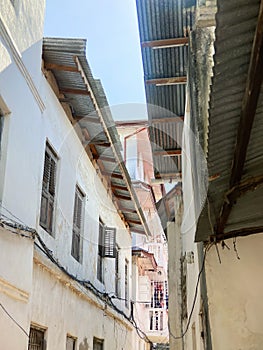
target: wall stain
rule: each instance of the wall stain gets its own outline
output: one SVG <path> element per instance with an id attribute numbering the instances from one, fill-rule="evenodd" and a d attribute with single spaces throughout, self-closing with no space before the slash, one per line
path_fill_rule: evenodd
<path id="1" fill-rule="evenodd" d="M 86 336 L 83 341 L 79 346 L 79 350 L 89 350 L 89 347 Z"/>

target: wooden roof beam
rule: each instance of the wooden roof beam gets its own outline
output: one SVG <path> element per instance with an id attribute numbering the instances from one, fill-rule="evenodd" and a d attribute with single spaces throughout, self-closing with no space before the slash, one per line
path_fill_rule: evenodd
<path id="1" fill-rule="evenodd" d="M 78 70 L 76 66 L 69 66 L 61 65 L 53 63 L 49 63 L 45 62 L 45 68 L 48 70 L 56 70 L 63 71 L 74 72 L 78 72 Z"/>
<path id="2" fill-rule="evenodd" d="M 127 186 L 116 185 L 116 184 L 111 183 L 111 188 L 114 189 L 126 191 L 128 192 Z"/>
<path id="3" fill-rule="evenodd" d="M 89 97 L 90 93 L 88 90 L 77 89 L 67 88 L 62 88 L 58 90 L 61 92 L 59 93 L 66 94 L 71 94 L 84 95 L 88 95 Z"/>
<path id="4" fill-rule="evenodd" d="M 126 196 L 119 194 L 115 192 L 113 192 L 114 196 L 118 199 L 124 200 L 128 200 L 129 201 L 133 199 L 129 196 Z M 126 220 L 128 220 L 127 218 Z"/>
<path id="5" fill-rule="evenodd" d="M 123 179 L 123 175 L 121 174 L 106 172 L 101 173 L 105 176 L 106 176 L 117 179 Z"/>
<path id="6" fill-rule="evenodd" d="M 142 48 L 150 47 L 154 49 L 159 49 L 170 48 L 188 45 L 189 40 L 188 37 L 180 37 L 182 38 L 177 38 L 165 39 L 157 40 L 142 42 L 141 45 Z"/>
<path id="7" fill-rule="evenodd" d="M 261 1 L 258 18 L 258 22 L 256 27 L 250 60 L 248 73 L 245 90 L 242 103 L 240 120 L 237 135 L 232 168 L 230 179 L 230 189 L 241 181 L 242 175 L 252 128 L 255 116 L 259 96 L 263 78 L 263 0 Z M 220 216 L 217 220 L 216 229 L 216 233 L 222 234 L 230 214 L 233 204 L 224 202 L 220 212 Z"/>
<path id="8" fill-rule="evenodd" d="M 177 122 L 181 121 L 180 122 L 184 120 L 184 116 L 175 116 L 173 117 L 160 118 L 152 119 L 150 120 L 150 124 L 152 125 L 162 123 L 166 123 Z"/>
<path id="9" fill-rule="evenodd" d="M 180 77 L 176 77 L 164 78 L 160 78 L 147 80 L 144 82 L 148 85 L 164 86 L 165 85 L 173 85 L 186 84 L 187 82 L 187 78 L 186 76 L 182 76 Z"/>
<path id="10" fill-rule="evenodd" d="M 163 150 L 157 151 L 153 151 L 153 155 L 156 156 L 177 156 L 181 155 L 182 152 L 181 149 L 171 149 L 173 150 L 169 149 L 171 150 Z"/>
<path id="11" fill-rule="evenodd" d="M 74 116 L 74 120 L 78 121 L 87 122 L 98 124 L 102 124 L 101 123 L 99 118 L 96 118 L 88 116 Z"/>

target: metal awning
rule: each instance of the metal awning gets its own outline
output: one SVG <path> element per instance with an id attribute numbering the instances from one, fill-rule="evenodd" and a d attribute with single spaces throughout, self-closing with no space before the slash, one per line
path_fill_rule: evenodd
<path id="1" fill-rule="evenodd" d="M 188 48 L 188 30 L 192 27 L 194 7 L 184 8 L 184 0 L 165 0 L 161 1 L 151 0 L 137 0 L 137 8 L 142 55 L 148 115 L 150 126 L 150 139 L 152 146 L 155 178 L 164 179 L 181 178 L 181 148 L 182 142 L 181 138 L 183 126 L 183 118 L 185 110 L 185 94 L 187 78 Z"/>
<path id="2" fill-rule="evenodd" d="M 131 231 L 151 235 L 135 192 L 131 184 L 131 180 L 124 164 L 120 151 L 120 143 L 115 124 L 112 118 L 106 97 L 100 81 L 93 78 L 91 71 L 86 58 L 86 39 L 43 38 L 43 57 L 45 69 L 52 71 L 59 88 L 59 93 L 58 97 L 61 103 L 66 103 L 71 109 L 72 115 L 74 119 L 72 123 L 78 122 L 76 130 L 86 151 L 93 163 L 97 165 L 101 173 L 106 180 L 113 195 L 113 199 L 119 214 Z"/>
<path id="3" fill-rule="evenodd" d="M 215 179 L 209 184 L 208 199 L 199 219 L 196 235 L 196 241 L 206 241 L 211 236 L 215 239 L 219 240 L 256 233 L 263 232 L 263 96 L 262 82 L 263 74 L 263 1 L 257 0 L 240 0 L 238 4 L 234 1 L 217 0 L 218 10 L 216 20 L 214 67 L 210 98 L 208 141 L 208 152 L 207 156 L 209 176 Z"/>

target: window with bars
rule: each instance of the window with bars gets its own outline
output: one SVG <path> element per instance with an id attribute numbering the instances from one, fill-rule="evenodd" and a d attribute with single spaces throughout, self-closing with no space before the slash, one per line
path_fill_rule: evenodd
<path id="1" fill-rule="evenodd" d="M 151 307 L 154 308 L 163 308 L 165 304 L 164 301 L 165 294 L 164 289 L 164 283 L 162 282 L 151 281 Z"/>
<path id="2" fill-rule="evenodd" d="M 103 350 L 104 348 L 104 341 L 103 339 L 99 339 L 95 337 L 93 339 L 93 350 Z"/>
<path id="3" fill-rule="evenodd" d="M 72 242 L 71 253 L 71 255 L 79 262 L 81 261 L 82 255 L 82 237 L 83 215 L 83 211 L 84 195 L 81 191 L 78 186 L 76 186 L 75 195 L 74 207 L 73 218 Z"/>
<path id="4" fill-rule="evenodd" d="M 150 330 L 153 331 L 162 331 L 163 329 L 163 311 L 149 311 L 150 321 Z"/>
<path id="5" fill-rule="evenodd" d="M 76 348 L 76 339 L 70 336 L 67 336 L 66 341 L 66 350 L 75 350 Z"/>
<path id="6" fill-rule="evenodd" d="M 29 339 L 28 350 L 43 350 L 45 349 L 44 344 L 45 346 L 45 342 L 44 337 L 45 331 L 41 329 L 33 327 L 30 328 Z"/>
<path id="7" fill-rule="evenodd" d="M 54 205 L 55 197 L 56 185 L 57 165 L 58 159 L 56 155 L 48 144 L 46 146 L 45 155 L 43 176 L 42 185 L 41 209 L 40 212 L 40 224 L 48 233 L 52 235 L 53 233 Z"/>
<path id="8" fill-rule="evenodd" d="M 125 305 L 128 309 L 129 305 L 129 263 L 127 259 L 125 259 Z"/>

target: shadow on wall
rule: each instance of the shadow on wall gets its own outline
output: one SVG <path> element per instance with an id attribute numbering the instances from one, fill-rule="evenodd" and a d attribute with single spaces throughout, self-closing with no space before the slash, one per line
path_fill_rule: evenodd
<path id="1" fill-rule="evenodd" d="M 86 336 L 83 341 L 79 346 L 79 350 L 89 350 L 89 347 Z"/>

